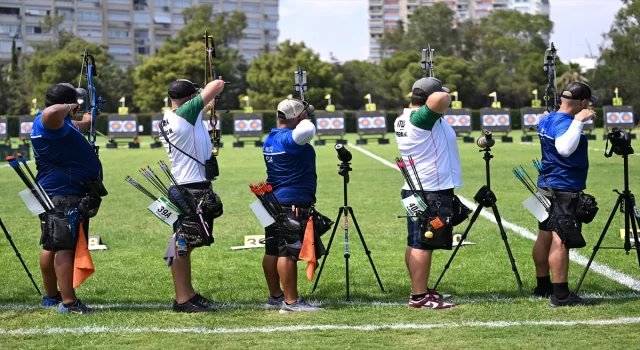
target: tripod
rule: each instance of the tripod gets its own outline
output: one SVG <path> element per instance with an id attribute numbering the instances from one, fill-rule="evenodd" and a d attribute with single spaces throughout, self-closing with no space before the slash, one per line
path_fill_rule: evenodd
<path id="1" fill-rule="evenodd" d="M 622 193 L 617 190 L 613 190 L 618 194 L 618 198 L 597 243 L 593 248 L 593 252 L 575 290 L 576 295 L 578 293 L 589 269 L 599 249 L 624 249 L 627 255 L 634 248 L 637 253 L 639 266 L 640 264 L 640 243 L 637 231 L 640 226 L 640 213 L 636 205 L 635 198 L 629 189 L 628 160 L 628 154 L 623 154 L 624 166 L 624 190 Z M 601 244 L 608 229 L 619 207 L 624 214 L 625 224 L 625 236 L 623 248 L 613 247 L 601 247 Z M 631 246 L 631 231 L 634 238 L 635 246 Z"/>
<path id="2" fill-rule="evenodd" d="M 348 206 L 347 185 L 349 182 L 349 173 L 352 169 L 349 162 L 342 161 L 339 165 L 339 173 L 343 178 L 343 191 L 344 205 L 338 209 L 338 214 L 336 218 L 333 230 L 326 250 L 326 254 L 323 260 L 317 277 L 312 290 L 312 294 L 315 291 L 320 279 L 324 266 L 329 255 L 330 249 L 336 233 L 339 223 L 340 216 L 344 215 L 344 238 L 345 252 L 344 256 L 346 269 L 345 274 L 346 278 L 346 301 L 350 301 L 349 266 L 349 260 L 350 256 L 349 247 L 349 223 L 348 218 L 350 214 L 359 237 L 370 263 L 378 283 L 382 291 L 385 292 L 371 256 L 371 253 L 366 244 L 353 211 L 352 207 Z"/>
<path id="3" fill-rule="evenodd" d="M 486 180 L 486 185 L 482 186 L 473 199 L 479 204 L 473 214 L 468 225 L 456 247 L 448 261 L 445 265 L 444 269 L 433 288 L 436 289 L 464 241 L 483 208 L 492 208 L 503 241 L 519 288 L 520 294 L 524 297 L 523 287 L 507 238 L 496 203 L 497 199 L 490 186 L 490 159 L 493 158 L 490 147 L 485 147 L 479 151 L 484 153 Z"/>
<path id="4" fill-rule="evenodd" d="M 13 248 L 24 269 L 34 286 L 39 295 L 43 295 L 42 294 L 32 276 L 32 275 L 28 269 L 12 239 L 1 218 L 0 219 L 0 225 L 7 239 Z"/>

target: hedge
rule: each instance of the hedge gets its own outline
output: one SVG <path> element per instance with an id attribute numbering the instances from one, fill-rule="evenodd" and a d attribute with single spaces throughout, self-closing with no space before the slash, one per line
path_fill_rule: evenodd
<path id="1" fill-rule="evenodd" d="M 233 134 L 233 113 L 242 113 L 242 111 L 231 111 L 233 112 L 221 115 L 221 125 L 223 134 Z M 354 134 L 357 130 L 356 111 L 344 111 L 346 132 Z M 265 131 L 269 130 L 275 126 L 276 122 L 276 113 L 272 111 L 255 111 L 263 114 L 263 127 Z M 139 135 L 150 135 L 151 127 L 151 113 L 141 113 L 136 115 L 138 116 L 138 125 L 144 125 L 144 131 Z M 8 120 L 8 129 L 10 137 L 18 137 L 19 133 L 19 116 L 7 116 Z M 521 115 L 519 109 L 512 109 L 511 114 L 512 130 L 521 130 Z M 388 131 L 393 131 L 394 120 L 399 116 L 400 111 L 380 111 L 386 115 L 387 125 Z M 107 135 L 108 128 L 107 115 L 97 117 L 97 130 Z M 480 130 L 481 123 L 479 110 L 472 110 L 472 126 L 473 130 Z M 595 121 L 595 127 L 600 129 L 603 125 L 602 108 L 596 106 L 595 110 L 599 117 Z"/>

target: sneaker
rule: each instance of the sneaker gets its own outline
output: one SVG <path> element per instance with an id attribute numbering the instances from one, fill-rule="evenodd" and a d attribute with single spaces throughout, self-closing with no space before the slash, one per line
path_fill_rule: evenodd
<path id="1" fill-rule="evenodd" d="M 549 306 L 553 308 L 569 306 L 569 307 L 574 306 L 594 306 L 599 304 L 593 301 L 587 300 L 580 297 L 574 293 L 570 293 L 566 299 L 559 299 L 555 297 L 555 295 L 551 296 Z"/>
<path id="2" fill-rule="evenodd" d="M 58 292 L 56 296 L 52 298 L 45 295 L 42 300 L 41 305 L 42 308 L 49 308 L 58 307 L 58 305 L 62 302 L 62 298 L 60 293 Z"/>
<path id="3" fill-rule="evenodd" d="M 192 298 L 193 302 L 201 305 L 207 307 L 216 309 L 215 308 L 215 302 L 201 295 L 196 293 L 196 295 Z"/>
<path id="4" fill-rule="evenodd" d="M 431 289 L 427 288 L 428 292 L 428 294 L 437 299 L 438 300 L 445 300 L 450 298 L 453 296 L 450 294 L 443 294 L 439 292 L 439 291 L 435 289 Z"/>
<path id="5" fill-rule="evenodd" d="M 194 296 L 186 302 L 181 304 L 177 303 L 175 300 L 171 309 L 175 312 L 190 313 L 211 312 L 215 312 L 217 309 L 207 306 L 203 305 L 197 302 L 196 299 L 197 296 Z"/>
<path id="6" fill-rule="evenodd" d="M 281 308 L 279 312 L 280 314 L 284 314 L 290 312 L 306 312 L 319 311 L 324 309 L 317 307 L 310 304 L 301 297 L 299 297 L 296 302 L 290 305 L 283 301 L 281 304 Z"/>
<path id="7" fill-rule="evenodd" d="M 442 309 L 446 309 L 456 307 L 456 304 L 442 301 L 428 294 L 428 295 L 423 298 L 419 300 L 413 300 L 410 296 L 408 307 L 413 308 L 419 308 Z"/>
<path id="8" fill-rule="evenodd" d="M 532 294 L 533 297 L 546 298 L 550 298 L 553 294 L 553 287 L 549 288 L 541 288 L 537 287 L 533 289 Z"/>
<path id="9" fill-rule="evenodd" d="M 279 297 L 275 298 L 274 298 L 271 296 L 269 296 L 267 301 L 265 305 L 263 306 L 267 309 L 269 309 L 280 308 L 282 304 L 284 301 L 284 294 Z"/>
<path id="10" fill-rule="evenodd" d="M 68 313 L 85 314 L 92 313 L 95 311 L 82 303 L 80 299 L 77 299 L 74 303 L 68 306 L 65 306 L 61 301 L 59 304 L 59 308 L 58 312 L 61 313 Z"/>

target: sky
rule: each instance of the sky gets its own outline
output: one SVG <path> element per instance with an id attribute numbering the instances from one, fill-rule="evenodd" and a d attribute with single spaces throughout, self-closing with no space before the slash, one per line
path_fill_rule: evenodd
<path id="1" fill-rule="evenodd" d="M 320 53 L 323 60 L 328 61 L 331 53 L 341 61 L 356 60 L 364 60 L 368 58 L 368 0 L 280 0 L 280 19 L 279 23 L 280 33 L 279 41 L 290 39 L 297 42 L 303 41 L 315 51 Z M 598 54 L 600 45 L 605 42 L 601 35 L 608 31 L 616 13 L 622 6 L 621 0 L 550 0 L 550 17 L 554 24 L 554 31 L 551 38 L 558 49 L 558 54 L 563 61 L 590 56 L 589 45 L 594 55 Z"/>

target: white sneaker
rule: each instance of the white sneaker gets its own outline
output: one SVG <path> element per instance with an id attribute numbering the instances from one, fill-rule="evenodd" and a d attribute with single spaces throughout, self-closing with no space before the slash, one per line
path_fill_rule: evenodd
<path id="1" fill-rule="evenodd" d="M 301 297 L 299 297 L 296 302 L 292 304 L 288 304 L 283 301 L 281 305 L 280 314 L 284 314 L 290 312 L 310 312 L 324 310 L 321 308 L 317 307 L 310 304 Z"/>
<path id="2" fill-rule="evenodd" d="M 280 308 L 282 303 L 284 302 L 284 294 L 277 298 L 273 298 L 272 296 L 269 296 L 267 301 L 265 305 L 263 306 L 267 309 L 271 309 Z"/>

